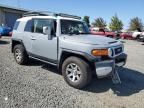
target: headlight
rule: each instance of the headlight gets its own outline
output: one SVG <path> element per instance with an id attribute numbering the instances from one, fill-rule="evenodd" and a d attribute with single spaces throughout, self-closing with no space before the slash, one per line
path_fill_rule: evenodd
<path id="1" fill-rule="evenodd" d="M 96 49 L 92 50 L 92 55 L 97 56 L 108 56 L 109 51 L 107 50 L 109 49 Z"/>
<path id="2" fill-rule="evenodd" d="M 111 57 L 113 56 L 113 51 L 110 47 L 108 50 L 108 56 Z"/>

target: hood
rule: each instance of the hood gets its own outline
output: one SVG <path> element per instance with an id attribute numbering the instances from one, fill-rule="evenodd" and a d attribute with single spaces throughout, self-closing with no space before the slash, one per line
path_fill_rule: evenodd
<path id="1" fill-rule="evenodd" d="M 63 36 L 64 38 L 64 40 L 74 42 L 88 44 L 99 45 L 103 44 L 102 45 L 112 44 L 118 42 L 114 39 L 102 36 L 96 35 L 72 35 L 70 36 Z"/>

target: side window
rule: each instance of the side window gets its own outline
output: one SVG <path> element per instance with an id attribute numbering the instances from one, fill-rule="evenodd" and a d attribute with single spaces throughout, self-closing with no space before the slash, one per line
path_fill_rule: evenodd
<path id="1" fill-rule="evenodd" d="M 104 32 L 104 29 L 99 29 L 99 32 Z"/>
<path id="2" fill-rule="evenodd" d="M 35 19 L 34 22 L 34 32 L 37 33 L 43 33 L 43 27 L 46 26 L 52 26 L 52 20 L 48 19 Z"/>
<path id="3" fill-rule="evenodd" d="M 17 30 L 18 27 L 20 22 L 18 21 L 16 21 L 13 29 L 16 30 Z"/>
<path id="4" fill-rule="evenodd" d="M 33 32 L 33 20 L 29 20 L 26 25 L 24 31 L 31 32 Z"/>

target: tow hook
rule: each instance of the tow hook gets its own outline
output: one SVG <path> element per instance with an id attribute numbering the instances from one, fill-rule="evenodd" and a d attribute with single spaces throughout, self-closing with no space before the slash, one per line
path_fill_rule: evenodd
<path id="1" fill-rule="evenodd" d="M 114 84 L 121 84 L 121 80 L 117 71 L 117 68 L 114 61 L 113 65 L 112 78 L 113 85 Z"/>

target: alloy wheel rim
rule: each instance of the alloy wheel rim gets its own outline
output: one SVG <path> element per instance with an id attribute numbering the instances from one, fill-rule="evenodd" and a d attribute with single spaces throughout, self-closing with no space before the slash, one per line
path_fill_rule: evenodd
<path id="1" fill-rule="evenodd" d="M 15 57 L 18 62 L 21 61 L 22 55 L 21 56 L 21 51 L 18 49 L 16 49 L 15 52 Z"/>
<path id="2" fill-rule="evenodd" d="M 80 80 L 81 76 L 82 73 L 80 68 L 77 64 L 73 63 L 71 63 L 67 65 L 66 70 L 66 75 L 69 80 L 73 82 L 78 82 Z"/>

